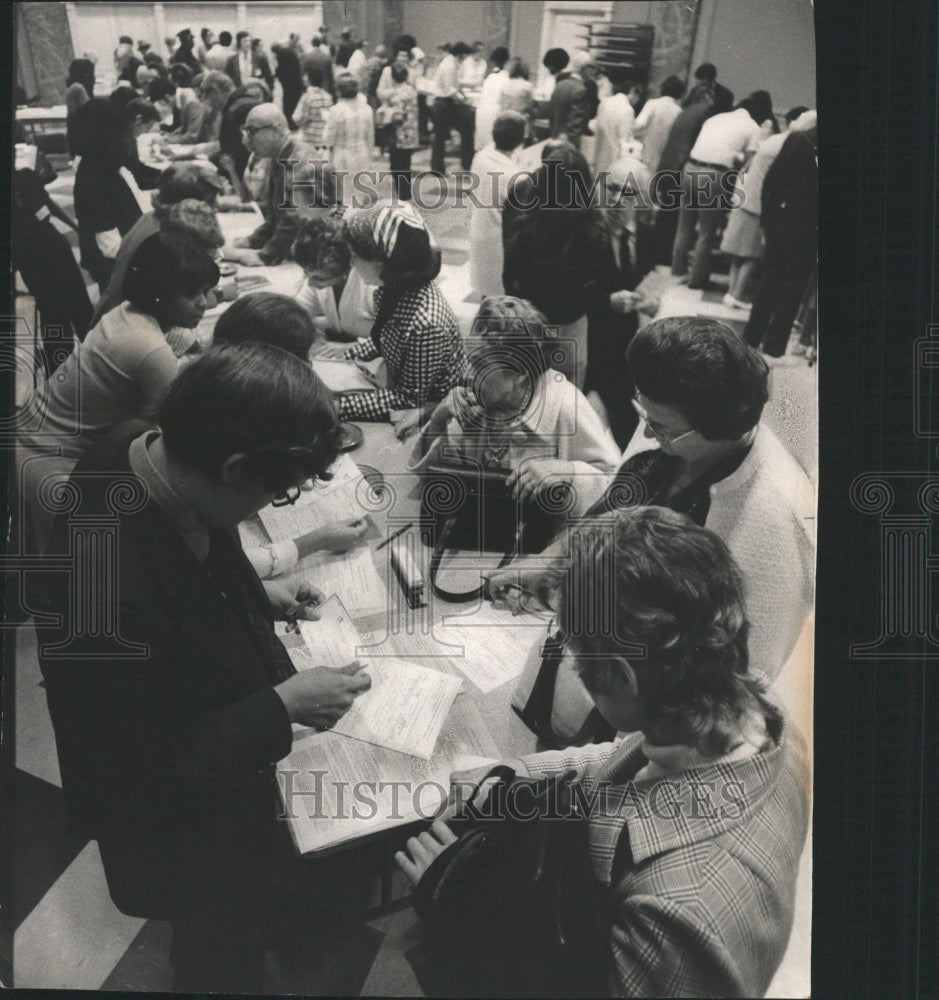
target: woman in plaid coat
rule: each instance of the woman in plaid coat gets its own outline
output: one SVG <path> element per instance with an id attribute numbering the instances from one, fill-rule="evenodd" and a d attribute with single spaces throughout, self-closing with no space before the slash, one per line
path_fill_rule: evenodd
<path id="1" fill-rule="evenodd" d="M 715 534 L 668 509 L 647 506 L 589 520 L 570 539 L 567 568 L 557 570 L 561 589 L 559 630 L 598 709 L 626 737 L 618 742 L 530 755 L 513 762 L 516 774 L 538 777 L 577 771 L 588 816 L 587 852 L 595 878 L 604 894 L 610 923 L 608 977 L 609 996 L 763 997 L 784 955 L 792 927 L 797 873 L 808 824 L 810 779 L 802 736 L 765 694 L 757 675 L 749 670 L 742 578 L 726 546 Z M 398 862 L 415 882 L 456 837 L 440 820 L 425 834 L 409 841 Z M 615 621 L 613 633 L 597 624 Z"/>

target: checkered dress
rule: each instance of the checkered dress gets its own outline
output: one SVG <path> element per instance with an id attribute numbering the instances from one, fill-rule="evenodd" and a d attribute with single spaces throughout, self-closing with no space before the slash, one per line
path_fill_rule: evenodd
<path id="1" fill-rule="evenodd" d="M 343 357 L 368 361 L 383 355 L 388 368 L 389 388 L 345 395 L 340 400 L 341 419 L 388 420 L 390 410 L 414 408 L 441 400 L 464 377 L 466 362 L 464 349 L 456 317 L 435 282 L 429 282 L 401 297 L 380 333 L 380 349 L 372 338 L 351 346 Z M 376 294 L 376 311 L 380 311 L 385 289 L 380 287 Z"/>
<path id="2" fill-rule="evenodd" d="M 610 984 L 612 996 L 725 997 L 763 996 L 783 957 L 792 927 L 797 870 L 807 830 L 809 779 L 802 736 L 789 722 L 754 756 L 694 767 L 667 778 L 632 779 L 647 762 L 642 750 L 642 733 L 626 737 L 621 743 L 533 755 L 522 759 L 534 777 L 576 769 L 588 797 L 598 796 L 589 819 L 589 855 L 599 882 L 610 887 L 609 904 L 612 915 Z"/>
<path id="3" fill-rule="evenodd" d="M 293 116 L 302 132 L 303 140 L 306 144 L 316 148 L 325 147 L 325 134 L 327 114 L 333 103 L 333 99 L 324 89 L 309 86 L 302 96 Z"/>

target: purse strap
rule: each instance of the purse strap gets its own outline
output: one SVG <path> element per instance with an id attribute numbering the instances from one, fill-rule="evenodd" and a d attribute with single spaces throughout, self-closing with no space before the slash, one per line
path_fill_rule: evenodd
<path id="1" fill-rule="evenodd" d="M 438 537 L 430 560 L 429 575 L 431 587 L 435 596 L 452 603 L 459 603 L 480 600 L 486 595 L 487 586 L 486 582 L 467 591 L 450 591 L 441 586 L 437 581 L 441 561 L 449 543 L 449 539 L 458 522 L 458 515 L 453 515 L 447 519 Z M 519 521 L 512 545 L 503 555 L 496 569 L 504 568 L 519 552 L 524 525 L 524 521 Z"/>
<path id="2" fill-rule="evenodd" d="M 564 649 L 559 632 L 545 641 L 542 654 L 542 663 L 524 708 L 520 709 L 513 705 L 513 709 L 531 731 L 535 733 L 551 749 L 564 749 L 570 746 L 593 742 L 605 742 L 614 739 L 616 730 L 595 707 L 590 710 L 580 730 L 573 737 L 563 738 L 555 733 L 552 727 L 552 716 L 558 670 L 564 655 Z"/>

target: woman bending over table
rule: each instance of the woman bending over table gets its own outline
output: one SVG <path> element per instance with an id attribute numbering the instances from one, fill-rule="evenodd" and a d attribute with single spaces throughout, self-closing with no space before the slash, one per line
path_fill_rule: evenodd
<path id="1" fill-rule="evenodd" d="M 475 467 L 510 469 L 509 481 L 519 499 L 531 500 L 538 491 L 560 484 L 574 488 L 573 514 L 582 514 L 599 499 L 618 463 L 618 449 L 610 433 L 581 392 L 565 376 L 551 367 L 545 317 L 526 301 L 505 295 L 485 298 L 473 324 L 467 385 L 453 388 L 434 410 L 417 441 L 415 471 L 439 457 L 466 459 Z"/>
<path id="2" fill-rule="evenodd" d="M 65 481 L 84 452 L 114 425 L 131 419 L 154 421 L 159 404 L 179 370 L 180 356 L 193 345 L 188 331 L 196 327 L 212 302 L 210 293 L 219 280 L 218 268 L 204 248 L 191 236 L 178 232 L 159 232 L 144 241 L 133 256 L 124 285 L 127 301 L 106 314 L 49 379 L 40 385 L 26 415 L 20 438 L 21 476 L 25 501 L 32 511 L 37 543 L 44 548 L 54 515 L 53 484 Z M 29 412 L 38 417 L 32 428 Z"/>
<path id="3" fill-rule="evenodd" d="M 376 296 L 376 318 L 369 338 L 343 351 L 344 358 L 366 361 L 383 356 L 388 367 L 388 388 L 345 395 L 340 400 L 341 419 L 392 420 L 400 438 L 415 430 L 429 414 L 431 404 L 435 404 L 464 379 L 465 355 L 459 327 L 454 313 L 435 282 L 441 266 L 440 252 L 433 246 L 423 220 L 409 204 L 380 203 L 345 219 L 345 234 L 352 254 L 353 266 L 367 283 L 380 284 Z"/>

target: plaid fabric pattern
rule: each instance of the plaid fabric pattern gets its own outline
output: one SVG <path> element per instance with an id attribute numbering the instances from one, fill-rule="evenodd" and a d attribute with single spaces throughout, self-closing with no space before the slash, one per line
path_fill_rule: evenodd
<path id="1" fill-rule="evenodd" d="M 380 351 L 373 338 L 360 342 L 346 350 L 343 357 L 367 361 L 384 355 L 388 370 L 389 388 L 345 395 L 339 401 L 341 419 L 388 420 L 390 410 L 413 408 L 441 400 L 464 377 L 466 361 L 464 349 L 456 317 L 435 282 L 430 282 L 406 294 L 397 303 L 392 314 L 380 331 Z M 380 310 L 385 289 L 380 287 L 376 294 L 376 310 Z"/>
<path id="2" fill-rule="evenodd" d="M 612 916 L 610 987 L 613 996 L 738 997 L 763 996 L 782 959 L 792 927 L 797 869 L 807 830 L 809 777 L 802 737 L 789 723 L 756 756 L 698 767 L 669 778 L 632 781 L 646 762 L 637 733 L 619 743 L 523 757 L 530 774 L 537 777 L 573 769 L 581 774 L 586 795 L 597 797 L 590 814 L 589 852 L 597 879 L 610 888 L 609 903 Z"/>
<path id="3" fill-rule="evenodd" d="M 302 96 L 294 114 L 294 119 L 297 123 L 302 133 L 303 141 L 310 146 L 319 147 L 325 146 L 325 134 L 327 111 L 333 106 L 333 101 L 329 93 L 320 88 L 308 87 Z"/>

